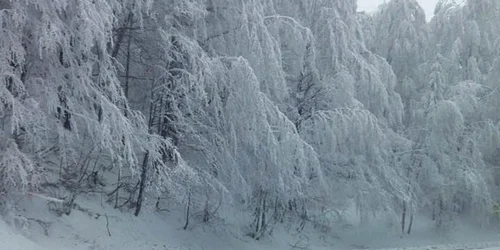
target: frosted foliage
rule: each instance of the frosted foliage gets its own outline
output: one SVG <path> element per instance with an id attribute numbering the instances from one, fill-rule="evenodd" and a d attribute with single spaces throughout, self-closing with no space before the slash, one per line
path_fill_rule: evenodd
<path id="1" fill-rule="evenodd" d="M 345 75 L 345 71 L 349 72 L 354 78 L 355 90 L 353 97 L 362 103 L 378 117 L 387 119 L 391 125 L 397 125 L 401 116 L 402 105 L 397 95 L 394 91 L 396 80 L 389 66 L 383 59 L 368 52 L 363 46 L 360 37 L 355 37 L 361 32 L 354 13 L 348 11 L 343 14 L 335 9 L 321 8 L 319 3 L 310 5 L 300 0 L 295 9 L 306 8 L 308 16 L 304 13 L 297 14 L 289 11 L 293 4 L 282 5 L 279 1 L 275 4 L 277 11 L 283 11 L 285 15 L 298 15 L 296 18 L 311 22 L 311 27 L 315 40 L 316 63 L 319 75 L 324 79 L 325 90 L 339 89 L 352 83 L 331 82 L 332 75 Z M 344 106 L 343 101 L 331 108 Z M 316 16 L 317 21 L 312 21 L 314 12 Z M 389 104 L 394 104 L 396 108 L 389 108 Z M 342 16 L 348 12 L 353 16 Z M 375 103 L 375 99 L 383 101 Z M 340 82 L 346 78 L 339 78 Z"/>
<path id="2" fill-rule="evenodd" d="M 427 106 L 427 108 L 435 104 L 444 99 L 444 95 L 447 89 L 445 76 L 444 76 L 442 67 L 439 61 L 438 62 L 439 56 L 438 54 L 438 58 L 435 63 L 432 64 L 431 68 L 431 72 L 429 76 L 429 80 L 428 93 L 424 94 L 424 101 Z"/>
<path id="3" fill-rule="evenodd" d="M 280 59 L 281 55 L 277 41 L 272 37 L 266 25 L 267 19 L 272 17 L 265 17 L 263 14 L 263 5 L 258 1 L 243 1 L 237 4 L 231 4 L 233 1 L 221 0 L 210 0 L 211 11 L 208 14 L 206 20 L 207 28 L 213 32 L 207 34 L 206 41 L 206 45 L 221 55 L 232 56 L 241 56 L 247 59 L 259 80 L 261 91 L 267 94 L 271 100 L 279 102 L 285 99 L 288 95 L 285 79 Z M 229 4 L 232 8 L 226 8 Z"/>
<path id="4" fill-rule="evenodd" d="M 417 78 L 414 71 L 427 52 L 424 46 L 428 38 L 427 28 L 425 20 L 425 13 L 415 0 L 399 0 L 395 1 L 391 1 L 381 7 L 375 18 L 376 32 L 377 47 L 375 51 L 379 54 L 386 58 L 393 68 L 395 73 L 401 81 L 404 77 Z"/>
<path id="5" fill-rule="evenodd" d="M 499 32 L 498 26 L 491 24 L 500 19 L 499 4 L 495 1 L 468 1 L 460 4 L 450 2 L 444 3 L 436 9 L 436 15 L 431 22 L 431 26 L 433 30 L 432 35 L 436 39 L 435 44 L 438 45 L 437 50 L 444 54 L 448 54 L 451 50 L 455 50 L 453 42 L 459 39 L 463 42 L 463 50 L 460 55 L 460 59 L 454 62 L 462 65 L 467 71 L 465 76 L 462 80 L 472 80 L 476 81 L 481 80 L 479 71 L 483 74 L 487 73 L 495 60 L 495 55 L 494 48 Z"/>
<path id="6" fill-rule="evenodd" d="M 492 122 L 488 122 L 482 130 L 478 131 L 478 137 L 479 147 L 487 162 L 493 165 L 498 165 L 500 159 L 498 158 L 499 149 L 498 145 L 500 145 L 500 131 L 497 124 L 493 124 Z"/>
<path id="7" fill-rule="evenodd" d="M 302 162 L 317 162 L 315 154 L 294 132 L 297 125 L 299 130 L 308 128 L 299 124 L 310 117 L 317 110 L 330 110 L 338 108 L 362 108 L 367 105 L 382 122 L 394 125 L 400 123 L 402 112 L 401 100 L 394 90 L 396 79 L 387 63 L 364 49 L 361 41 L 354 35 L 355 29 L 349 28 L 348 24 L 356 24 L 355 7 L 351 2 L 333 4 L 328 1 L 312 4 L 307 1 L 282 2 L 274 1 L 274 6 L 267 2 L 244 1 L 232 4 L 222 1 L 209 1 L 206 18 L 206 35 L 199 33 L 203 48 L 214 54 L 225 55 L 222 59 L 229 73 L 220 80 L 214 80 L 222 83 L 209 92 L 210 107 L 223 112 L 213 117 L 221 125 L 209 124 L 201 130 L 217 131 L 220 150 L 203 150 L 209 157 L 224 156 L 216 160 L 217 164 L 239 164 L 238 170 L 217 166 L 218 178 L 228 185 L 236 185 L 234 181 L 241 182 L 245 190 L 256 191 L 260 189 L 283 196 L 285 200 L 303 195 L 306 178 L 296 174 L 318 171 L 316 166 L 301 166 Z M 312 21 L 315 12 L 328 22 L 329 36 L 323 38 L 322 25 Z M 219 109 L 216 91 L 220 91 L 223 109 Z M 285 101 L 291 101 L 292 110 L 282 110 Z M 344 68 L 332 77 L 332 69 Z M 217 67 L 209 71 L 227 71 Z M 210 136 L 204 145 L 212 145 Z M 273 184 L 272 179 L 278 179 L 280 184 Z M 289 158 L 296 166 L 291 168 L 292 163 L 285 160 Z M 376 102 L 377 98 L 384 100 L 381 104 Z M 377 118 L 372 117 L 372 122 L 377 124 Z M 236 59 L 232 56 L 240 56 L 245 59 Z M 369 141 L 369 137 L 360 139 Z M 370 156 L 368 161 L 376 159 Z M 360 155 L 369 154 L 363 151 Z M 288 97 L 290 92 L 295 94 Z"/>
<path id="8" fill-rule="evenodd" d="M 435 14 L 431 21 L 430 25 L 431 31 L 431 39 L 433 39 L 434 43 L 440 45 L 436 49 L 438 53 L 447 54 L 451 51 L 457 52 L 457 48 L 456 44 L 457 40 L 461 43 L 460 39 L 463 35 L 464 29 L 463 30 L 464 14 L 459 4 L 446 0 L 438 3 L 437 8 L 436 6 Z M 459 63 L 458 61 L 455 62 Z"/>
<path id="9" fill-rule="evenodd" d="M 447 0 L 439 1 L 435 10 L 435 15 L 430 23 L 425 22 L 423 12 L 415 0 L 393 0 L 385 4 L 371 17 L 360 14 L 359 21 L 365 25 L 363 30 L 368 40 L 373 43 L 366 47 L 384 57 L 389 63 L 397 78 L 396 90 L 401 96 L 404 105 L 403 134 L 408 144 L 403 143 L 396 147 L 403 152 L 408 152 L 394 158 L 395 162 L 404 166 L 409 187 L 404 192 L 411 206 L 410 210 L 431 209 L 436 220 L 436 226 L 441 227 L 460 214 L 479 214 L 486 215 L 493 197 L 491 172 L 498 160 L 493 156 L 496 152 L 496 124 L 498 120 L 496 107 L 497 93 L 496 83 L 497 75 L 495 41 L 498 36 L 498 27 L 491 24 L 491 20 L 498 20 L 498 5 L 496 1 L 469 1 L 462 3 Z"/>
<path id="10" fill-rule="evenodd" d="M 272 90 L 277 89 L 286 97 L 289 91 L 294 91 L 297 80 L 301 75 L 311 74 L 317 88 L 322 88 L 321 79 L 327 78 L 343 69 L 360 71 L 352 75 L 369 75 L 357 82 L 362 90 L 355 98 L 359 100 L 380 117 L 388 118 L 393 124 L 397 122 L 399 114 L 390 114 L 399 110 L 388 109 L 389 102 L 398 106 L 398 98 L 392 90 L 395 79 L 377 79 L 379 71 L 385 71 L 384 62 L 363 49 L 361 43 L 355 35 L 359 28 L 355 15 L 355 7 L 351 1 L 334 4 L 327 1 L 313 4 L 306 1 L 297 1 L 291 2 L 274 1 L 274 8 L 265 8 L 265 16 L 256 13 L 261 9 L 260 3 L 252 5 L 243 2 L 230 9 L 218 7 L 224 4 L 217 1 L 211 1 L 211 11 L 207 17 L 208 24 L 213 26 L 212 30 L 217 30 L 216 34 L 208 34 L 207 40 L 215 51 L 227 55 L 236 55 L 245 57 L 250 63 L 261 83 L 260 88 L 265 94 L 270 93 L 271 100 L 278 100 Z M 370 103 L 374 99 L 379 97 L 388 100 L 380 104 Z M 246 23 L 250 20 L 258 20 L 263 18 L 265 27 L 259 26 L 261 21 L 255 21 L 252 26 Z M 266 87 L 268 79 L 274 79 L 275 88 Z M 270 55 L 281 57 L 281 61 L 277 62 L 273 59 L 264 59 Z M 285 79 L 289 81 L 288 88 L 284 85 L 275 85 L 285 83 Z M 259 28 L 260 32 L 255 33 L 251 30 Z M 366 84 L 372 85 L 369 87 L 361 87 Z M 234 27 L 225 27 L 232 23 Z M 229 38 L 238 40 L 229 41 Z M 355 28 L 350 28 L 351 23 Z M 270 65 L 262 65 L 263 62 Z"/>
<path id="11" fill-rule="evenodd" d="M 493 24 L 500 19 L 500 4 L 496 1 L 493 0 L 475 1 L 468 0 L 467 3 L 466 8 L 471 18 L 475 19 L 481 27 L 482 35 L 482 40 L 481 45 L 482 49 L 487 49 L 490 43 L 494 41 L 500 33 L 500 30 L 498 26 Z M 491 58 L 486 54 L 482 54 L 483 58 L 488 60 Z M 489 51 L 483 51 L 486 53 Z"/>
<path id="12" fill-rule="evenodd" d="M 390 169 L 386 150 L 389 143 L 383 131 L 378 125 L 375 116 L 363 110 L 346 110 L 319 112 L 303 124 L 304 128 L 301 129 L 301 135 L 314 147 L 320 158 L 325 178 L 335 178 L 339 180 L 329 184 L 331 190 L 342 190 L 342 192 L 337 192 L 336 196 L 344 197 L 344 199 L 353 199 L 360 210 L 365 215 L 375 210 L 391 208 L 392 199 L 399 198 L 400 192 L 403 188 L 401 176 L 394 169 Z"/>
<path id="13" fill-rule="evenodd" d="M 304 135 L 308 138 L 311 136 L 309 140 L 315 144 L 325 145 L 316 149 L 322 157 L 327 157 L 333 159 L 339 158 L 339 155 L 327 154 L 325 152 L 337 152 L 343 155 L 365 155 L 370 161 L 379 160 L 380 155 L 377 147 L 372 147 L 382 140 L 383 135 L 373 116 L 363 111 L 349 110 L 343 111 L 338 111 L 318 112 L 313 118 L 303 125 L 308 130 L 302 130 Z M 317 126 L 322 126 L 323 130 L 317 129 L 313 129 L 312 125 Z M 324 134 L 315 132 L 316 131 L 325 131 L 327 128 L 329 132 Z M 360 119 L 364 122 L 357 123 Z M 369 135 L 371 138 L 364 138 Z M 363 124 L 367 124 L 365 128 Z M 355 127 L 358 125 L 362 127 Z M 343 146 L 348 144 L 350 146 Z M 364 133 L 358 133 L 362 131 Z M 331 143 L 325 143 L 329 141 Z"/>
<path id="14" fill-rule="evenodd" d="M 370 111 L 379 118 L 385 118 L 384 120 L 388 121 L 390 126 L 397 126 L 401 123 L 403 106 L 399 95 L 393 90 L 396 84 L 394 74 L 387 70 L 388 65 L 377 56 L 373 56 L 367 59 L 373 62 L 371 64 L 367 63 L 363 60 L 360 59 L 352 64 L 356 65 L 351 69 L 356 77 L 356 96 L 365 106 Z M 380 65 L 378 68 L 374 65 Z"/>
<path id="15" fill-rule="evenodd" d="M 494 166 L 499 166 L 498 151 L 500 147 L 498 68 L 499 28 L 486 20 L 500 20 L 497 1 L 439 2 L 431 23 L 426 23 L 424 12 L 415 0 L 391 0 L 372 16 L 356 12 L 355 0 L 164 0 L 128 0 L 36 1 L 21 0 L 0 2 L 0 195 L 12 199 L 41 186 L 44 193 L 44 182 L 65 187 L 70 194 L 68 199 L 98 186 L 111 195 L 116 207 L 140 207 L 141 202 L 186 208 L 186 229 L 191 217 L 205 222 L 237 210 L 253 213 L 252 236 L 257 239 L 286 217 L 319 224 L 338 223 L 343 215 L 331 216 L 331 211 L 341 211 L 354 204 L 361 221 L 382 215 L 406 226 L 401 218 L 409 219 L 418 214 L 434 215 L 438 228 L 459 215 L 477 215 L 481 219 L 486 219 L 494 197 Z"/>
<path id="16" fill-rule="evenodd" d="M 471 57 L 475 57 L 479 56 L 479 48 L 481 41 L 481 37 L 480 30 L 478 24 L 475 20 L 471 20 L 466 23 L 465 31 L 465 35 L 464 42 L 468 51 L 468 56 Z"/>
<path id="17" fill-rule="evenodd" d="M 463 46 L 461 40 L 462 39 L 457 39 L 453 44 L 451 50 L 447 56 L 444 56 L 438 53 L 438 57 L 435 60 L 440 63 L 442 68 L 441 73 L 446 80 L 447 85 L 455 85 L 465 80 L 466 75 L 466 71 L 464 69 L 464 65 L 462 65 L 462 61 L 461 57 L 464 52 Z"/>
<path id="18" fill-rule="evenodd" d="M 480 104 L 481 98 L 484 94 L 486 90 L 482 85 L 470 81 L 466 81 L 458 84 L 450 88 L 446 98 L 454 102 L 460 108 L 461 112 L 466 120 L 476 120 L 480 119 L 478 111 L 480 108 Z"/>
<path id="19" fill-rule="evenodd" d="M 16 195 L 17 192 L 22 191 L 27 191 L 36 188 L 40 181 L 36 179 L 39 173 L 35 173 L 36 169 L 31 160 L 18 150 L 16 143 L 12 139 L 2 138 L 2 145 L 0 145 L 1 152 L 0 157 L 0 177 L 2 181 L 2 185 L 0 187 L 0 194 L 3 198 L 3 202 L 8 201 L 11 195 Z"/>
<path id="20" fill-rule="evenodd" d="M 494 89 L 498 88 L 499 85 L 500 87 L 500 80 L 499 82 L 500 76 L 499 70 L 500 68 L 500 59 L 496 59 L 493 64 L 489 71 L 484 83 L 486 85 L 489 87 Z"/>
<path id="21" fill-rule="evenodd" d="M 459 109 L 455 103 L 448 101 L 437 102 L 435 107 L 433 107 L 429 115 L 427 127 L 429 131 L 429 135 L 427 144 L 429 151 L 437 154 L 440 152 L 447 152 L 452 149 L 456 142 L 456 139 L 462 128 L 464 120 L 462 115 Z"/>
<path id="22" fill-rule="evenodd" d="M 225 110 L 225 117 L 229 122 L 228 127 L 233 135 L 233 148 L 236 158 L 243 159 L 240 167 L 243 176 L 254 191 L 263 190 L 285 200 L 304 195 L 304 188 L 312 173 L 318 171 L 318 161 L 310 146 L 300 139 L 293 124 L 272 103 L 265 95 L 258 90 L 258 82 L 249 65 L 243 59 L 238 59 L 230 64 L 229 79 L 239 80 L 230 84 L 231 88 Z"/>
<path id="23" fill-rule="evenodd" d="M 462 114 L 460 108 L 463 107 L 465 111 L 473 107 L 467 107 L 469 101 L 474 101 L 474 93 L 463 93 L 462 90 L 474 90 L 474 84 L 463 83 L 452 88 L 449 92 L 451 100 L 457 97 L 459 104 L 445 100 L 439 100 L 429 105 L 428 110 L 422 117 L 426 117 L 425 130 L 420 133 L 419 140 L 424 137 L 421 149 L 425 153 L 417 158 L 420 162 L 416 168 L 418 185 L 416 190 L 417 197 L 421 197 L 420 206 L 434 206 L 438 202 L 447 215 L 444 217 L 438 216 L 437 226 L 442 227 L 456 216 L 460 212 L 468 213 L 474 211 L 478 213 L 484 213 L 488 208 L 489 197 L 487 170 L 484 164 L 478 146 L 475 142 L 476 135 L 471 130 L 471 125 L 467 124 L 465 118 Z M 434 205 L 425 205 L 427 200 Z M 476 197 L 477 193 L 482 195 Z"/>
<path id="24" fill-rule="evenodd" d="M 81 166 L 79 160 L 84 152 L 88 152 L 88 157 L 119 168 L 129 167 L 131 174 L 138 173 L 139 159 L 145 151 L 155 152 L 170 145 L 170 141 L 149 135 L 146 122 L 142 114 L 129 109 L 118 79 L 114 63 L 107 49 L 111 41 L 113 28 L 118 15 L 130 4 L 135 6 L 137 12 L 144 11 L 150 5 L 146 2 L 138 1 L 131 3 L 111 1 L 15 1 L 5 7 L 0 13 L 2 33 L 0 40 L 0 70 L 2 77 L 0 87 L 1 117 L 3 126 L 1 132 L 6 152 L 0 156 L 0 162 L 4 170 L 2 177 L 10 179 L 7 183 L 20 179 L 19 185 L 9 187 L 22 191 L 35 187 L 42 171 L 42 167 L 48 167 L 48 173 L 54 170 L 52 162 L 55 158 L 58 165 L 71 173 Z M 153 153 L 150 158 L 152 162 L 158 161 L 159 156 Z"/>
<path id="25" fill-rule="evenodd" d="M 324 100 L 323 104 L 326 108 L 317 107 L 319 108 L 316 110 L 330 110 L 340 108 L 362 108 L 363 106 L 356 98 L 355 79 L 349 72 L 345 71 L 341 71 L 334 76 L 332 78 L 325 82 L 326 87 L 324 91 L 328 94 L 329 98 Z"/>
<path id="26" fill-rule="evenodd" d="M 493 121 L 498 121 L 500 118 L 498 111 L 499 99 L 498 100 L 499 92 L 499 82 L 497 77 L 498 75 L 498 70 L 497 70 L 500 66 L 500 61 L 497 59 L 494 63 L 489 73 L 486 78 L 485 84 L 491 89 L 487 95 L 482 99 L 485 100 L 484 111 L 484 116 L 491 119 Z"/>

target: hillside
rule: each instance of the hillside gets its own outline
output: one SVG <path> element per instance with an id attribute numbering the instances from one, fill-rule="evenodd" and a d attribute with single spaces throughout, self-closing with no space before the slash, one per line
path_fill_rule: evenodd
<path id="1" fill-rule="evenodd" d="M 356 0 L 18 0 L 0 2 L 0 213 L 6 237 L 15 237 L 47 248 L 157 249 L 184 246 L 212 249 L 235 248 L 373 248 L 485 242 L 497 236 L 500 210 L 500 87 L 500 25 L 500 2 L 495 0 L 467 1 L 440 0 L 430 22 L 416 0 L 389 0 L 371 14 L 357 11 Z M 306 238 L 308 246 L 297 246 Z"/>

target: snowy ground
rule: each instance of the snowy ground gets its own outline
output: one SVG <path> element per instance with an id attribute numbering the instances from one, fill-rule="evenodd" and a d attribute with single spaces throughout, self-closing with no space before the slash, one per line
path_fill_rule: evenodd
<path id="1" fill-rule="evenodd" d="M 215 241 L 209 238 L 204 245 L 198 245 L 204 241 L 203 236 L 190 244 L 186 243 L 182 244 L 183 238 L 179 238 L 175 239 L 177 246 L 166 246 L 167 243 L 173 244 L 174 238 L 167 232 L 155 232 L 156 234 L 149 237 L 144 237 L 151 232 L 150 230 L 134 236 L 129 235 L 129 239 L 123 238 L 124 234 L 116 234 L 120 237 L 109 237 L 109 241 L 98 237 L 95 241 L 87 242 L 84 237 L 80 237 L 61 239 L 54 238 L 45 240 L 42 244 L 36 244 L 31 240 L 10 228 L 6 223 L 0 220 L 0 250 L 52 250 L 75 249 L 87 249 L 91 250 L 104 249 L 186 249 L 279 249 L 294 249 L 290 247 L 276 248 L 269 246 L 254 244 L 249 244 L 249 242 L 241 242 L 237 245 L 226 245 L 221 238 L 219 248 L 208 248 L 207 243 L 215 247 Z M 493 246 L 500 246 L 500 243 L 480 243 L 478 244 L 446 245 L 441 245 L 413 248 L 392 248 L 392 250 L 400 249 L 411 250 L 470 250 L 474 249 L 493 250 L 500 250 L 500 247 L 490 247 Z M 165 234 L 161 243 L 152 239 L 159 234 Z M 96 234 L 103 233 L 97 227 Z M 102 246 L 98 246 L 106 241 L 109 244 Z M 125 232 L 130 231 L 125 229 L 120 231 Z M 241 248 L 247 244 L 248 248 Z M 310 248 L 312 250 L 321 248 Z"/>
<path id="2" fill-rule="evenodd" d="M 450 234 L 438 236 L 424 223 L 416 224 L 414 234 L 410 237 L 400 238 L 397 233 L 368 227 L 364 231 L 347 229 L 338 234 L 317 235 L 312 230 L 297 235 L 283 228 L 276 228 L 272 237 L 259 241 L 244 237 L 243 229 L 221 221 L 214 221 L 211 225 L 195 224 L 188 230 L 182 230 L 182 213 L 169 212 L 161 213 L 146 211 L 138 218 L 127 212 L 121 212 L 105 204 L 95 202 L 96 199 L 82 200 L 78 202 L 80 209 L 72 212 L 70 216 L 57 217 L 47 211 L 46 201 L 34 199 L 25 204 L 27 208 L 22 214 L 27 218 L 36 218 L 51 224 L 46 233 L 41 223 L 30 220 L 30 230 L 19 230 L 0 220 L 0 250 L 160 250 L 297 250 L 338 250 L 361 249 L 450 250 L 469 250 L 473 249 L 500 250 L 500 238 L 500 234 L 485 230 L 470 229 L 465 226 L 459 226 Z M 455 244 L 442 244 L 448 242 L 455 242 Z"/>
<path id="3" fill-rule="evenodd" d="M 0 250 L 48 250 L 41 247 L 24 236 L 21 235 L 13 230 L 2 220 L 0 220 Z"/>

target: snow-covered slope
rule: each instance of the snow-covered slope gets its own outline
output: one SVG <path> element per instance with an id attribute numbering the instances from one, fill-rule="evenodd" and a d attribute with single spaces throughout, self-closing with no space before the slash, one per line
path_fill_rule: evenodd
<path id="1" fill-rule="evenodd" d="M 54 227 L 49 238 L 39 235 L 34 237 L 38 242 L 33 241 L 8 225 L 0 219 L 0 250 L 65 250 L 69 249 L 76 250 L 136 250 L 223 250 L 237 249 L 246 250 L 283 250 L 296 249 L 327 250 L 364 249 L 371 248 L 353 245 L 349 246 L 337 243 L 333 246 L 327 247 L 319 239 L 317 243 L 304 245 L 298 244 L 294 245 L 286 242 L 293 240 L 291 236 L 280 235 L 284 238 L 258 242 L 247 239 L 241 239 L 231 236 L 222 237 L 211 232 L 207 232 L 202 228 L 192 231 L 184 231 L 174 225 L 179 223 L 170 219 L 170 225 L 158 227 L 168 218 L 150 214 L 142 218 L 122 215 L 119 219 L 115 214 L 109 216 L 111 236 L 107 233 L 105 220 L 91 219 L 81 212 L 75 212 L 75 215 L 61 219 Z M 437 245 L 421 247 L 387 248 L 378 250 L 460 250 L 500 250 L 500 243 L 490 243 L 460 244 Z M 295 239 L 297 242 L 306 238 Z M 65 223 L 74 223 L 74 225 L 64 224 Z M 95 237 L 92 241 L 89 237 Z"/>
<path id="2" fill-rule="evenodd" d="M 26 237 L 17 232 L 13 230 L 2 220 L 0 220 L 0 249 L 3 250 L 48 250 L 41 247 Z"/>
<path id="3" fill-rule="evenodd" d="M 35 198 L 23 202 L 24 209 L 18 216 L 28 218 L 23 230 L 10 226 L 0 219 L 0 250 L 166 250 L 288 250 L 293 249 L 316 250 L 379 249 L 411 249 L 415 250 L 430 249 L 444 250 L 467 249 L 477 249 L 500 250 L 500 242 L 496 242 L 500 234 L 485 230 L 472 229 L 465 224 L 457 224 L 455 229 L 446 234 L 439 235 L 434 233 L 431 222 L 425 222 L 423 218 L 417 218 L 413 235 L 401 238 L 396 230 L 392 231 L 379 222 L 363 229 L 352 227 L 336 228 L 326 233 L 322 233 L 307 225 L 303 231 L 298 232 L 295 224 L 286 222 L 275 227 L 271 236 L 258 241 L 244 235 L 244 228 L 237 222 L 249 214 L 231 214 L 234 219 L 226 220 L 216 219 L 207 224 L 193 224 L 187 230 L 183 230 L 183 212 L 174 211 L 145 211 L 139 218 L 126 211 L 120 211 L 105 203 L 101 203 L 96 195 L 79 198 L 76 202 L 77 206 L 69 216 L 58 217 L 47 210 L 47 200 Z M 44 229 L 43 224 L 48 226 Z"/>

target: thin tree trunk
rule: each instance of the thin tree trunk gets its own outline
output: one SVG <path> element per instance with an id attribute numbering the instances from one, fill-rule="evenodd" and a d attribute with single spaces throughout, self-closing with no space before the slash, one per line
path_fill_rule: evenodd
<path id="1" fill-rule="evenodd" d="M 209 207 L 208 198 L 207 201 L 206 201 L 203 213 L 203 222 L 208 222 L 210 219 L 210 214 Z"/>
<path id="2" fill-rule="evenodd" d="M 125 97 L 128 99 L 129 86 L 130 70 L 130 57 L 131 37 L 131 32 L 129 29 L 128 34 L 127 48 L 126 61 L 126 70 L 124 90 Z M 131 26 L 131 21 L 130 24 Z"/>
<path id="3" fill-rule="evenodd" d="M 434 200 L 432 203 L 432 220 L 435 221 L 436 221 L 436 205 Z"/>
<path id="4" fill-rule="evenodd" d="M 440 198 L 439 202 L 439 206 L 438 219 L 437 217 L 438 222 L 437 222 L 439 227 L 441 227 L 443 223 L 443 213 L 444 207 L 443 203 L 442 198 Z"/>
<path id="5" fill-rule="evenodd" d="M 259 197 L 260 195 L 260 203 L 257 210 L 256 229 L 254 236 L 255 240 L 259 240 L 265 232 L 267 225 L 265 211 L 266 213 L 266 200 L 267 196 L 265 192 L 261 191 Z"/>
<path id="6" fill-rule="evenodd" d="M 133 17 L 133 13 L 131 11 L 127 17 L 126 24 L 128 24 L 128 28 L 126 29 L 121 29 L 117 36 L 117 39 L 115 43 L 115 47 L 114 47 L 112 52 L 111 55 L 114 58 L 118 55 L 121 45 L 125 35 L 125 32 L 131 28 L 132 24 Z"/>
<path id="7" fill-rule="evenodd" d="M 255 231 L 254 233 L 253 238 L 258 240 L 263 229 L 264 223 L 263 223 L 264 203 L 264 196 L 262 191 L 259 191 L 259 204 L 256 209 L 256 212 L 255 217 L 256 215 L 255 222 Z"/>
<path id="8" fill-rule="evenodd" d="M 155 208 L 159 211 L 160 211 L 160 198 L 158 195 L 157 200 L 155 204 Z"/>
<path id="9" fill-rule="evenodd" d="M 407 210 L 407 205 L 405 200 L 403 203 L 403 210 L 401 220 L 401 228 L 403 235 L 405 231 L 406 216 Z"/>
<path id="10" fill-rule="evenodd" d="M 410 218 L 409 224 L 407 232 L 408 235 L 412 234 L 411 233 L 413 222 L 414 217 L 413 213 L 411 213 Z"/>
<path id="11" fill-rule="evenodd" d="M 187 204 L 186 212 L 185 225 L 183 227 L 184 230 L 186 230 L 189 224 L 190 213 L 191 197 L 191 190 L 189 190 Z"/>
<path id="12" fill-rule="evenodd" d="M 274 207 L 274 216 L 273 214 L 274 220 L 278 221 L 281 220 L 281 216 L 280 211 L 281 206 L 280 206 L 278 201 L 278 197 L 275 198 Z"/>
<path id="13" fill-rule="evenodd" d="M 138 194 L 136 209 L 134 215 L 137 216 L 139 215 L 142 205 L 144 193 L 145 185 L 146 184 L 147 172 L 148 167 L 147 166 L 149 155 L 149 151 L 146 151 L 146 152 L 143 159 L 141 177 L 140 176 L 139 192 L 139 196 Z"/>
<path id="14" fill-rule="evenodd" d="M 259 231 L 260 231 L 260 227 L 261 223 L 260 224 L 261 214 L 261 207 L 260 204 L 257 208 L 256 213 L 256 222 L 255 231 L 253 236 L 256 240 L 257 239 Z"/>
<path id="15" fill-rule="evenodd" d="M 139 190 L 139 194 L 137 200 L 137 204 L 135 213 L 135 216 L 138 216 L 142 207 L 142 203 L 144 194 L 144 190 L 147 176 L 147 166 L 149 155 L 149 151 L 146 151 L 143 161 L 142 166 L 142 170 L 140 179 Z M 150 116 L 148 120 L 148 132 L 151 133 L 152 123 L 152 117 L 154 116 L 153 105 L 151 101 L 149 109 Z M 153 93 L 153 84 L 151 87 L 151 93 Z"/>
<path id="16" fill-rule="evenodd" d="M 262 213 L 261 226 L 261 230 L 265 230 L 266 222 L 266 198 L 264 197 L 262 209 Z"/>
<path id="17" fill-rule="evenodd" d="M 118 208 L 119 196 L 119 191 L 121 183 L 121 174 L 122 170 L 121 167 L 119 167 L 118 172 L 117 181 L 117 185 L 115 197 L 115 203 L 114 207 L 115 209 Z"/>

